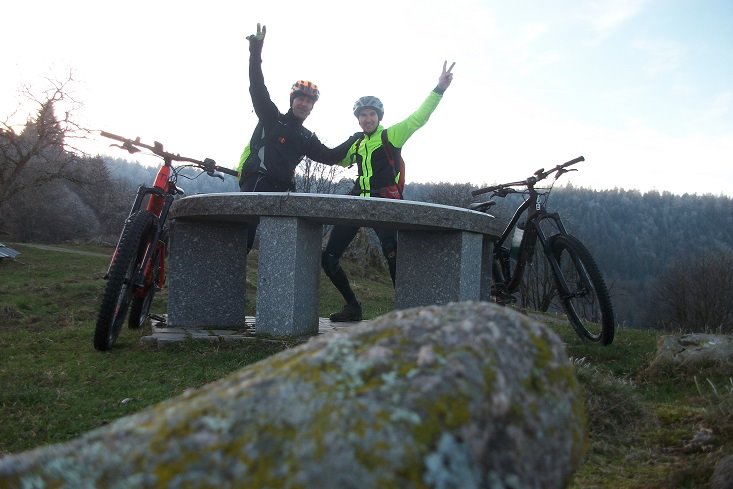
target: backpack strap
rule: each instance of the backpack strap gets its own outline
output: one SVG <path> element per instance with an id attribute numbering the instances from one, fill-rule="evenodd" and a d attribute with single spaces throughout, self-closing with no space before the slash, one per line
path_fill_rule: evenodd
<path id="1" fill-rule="evenodd" d="M 354 164 L 358 163 L 359 154 L 359 150 L 363 137 L 359 139 L 358 139 L 356 143 L 354 155 L 352 155 L 352 160 L 349 165 L 348 168 L 350 168 L 354 166 Z"/>
<path id="2" fill-rule="evenodd" d="M 381 134 L 382 145 L 385 151 L 389 165 L 392 167 L 395 179 L 395 184 L 397 184 L 397 178 L 399 174 L 400 180 L 402 180 L 404 176 L 401 173 L 401 171 L 396 161 L 395 153 L 391 144 L 388 139 L 387 129 L 384 129 Z M 403 198 L 401 185 L 396 185 L 401 198 Z"/>
<path id="3" fill-rule="evenodd" d="M 389 164 L 395 169 L 395 163 L 394 154 L 392 150 L 392 146 L 388 140 L 387 129 L 384 129 L 381 133 L 381 137 L 382 145 L 385 151 Z"/>

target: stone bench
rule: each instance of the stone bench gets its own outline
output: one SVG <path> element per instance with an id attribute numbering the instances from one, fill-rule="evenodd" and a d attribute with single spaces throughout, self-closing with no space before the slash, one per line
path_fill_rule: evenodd
<path id="1" fill-rule="evenodd" d="M 500 225 L 490 215 L 461 208 L 420 202 L 338 195 L 287 193 L 235 193 L 196 194 L 176 201 L 170 210 L 171 232 L 168 289 L 168 324 L 172 327 L 200 329 L 237 329 L 245 326 L 245 289 L 247 226 L 260 217 L 259 233 L 260 244 L 255 332 L 279 337 L 309 335 L 318 333 L 320 265 L 324 224 L 340 224 L 370 227 L 397 228 L 399 239 L 395 291 L 395 305 L 397 309 L 459 301 L 488 299 L 492 243 L 500 234 Z"/>

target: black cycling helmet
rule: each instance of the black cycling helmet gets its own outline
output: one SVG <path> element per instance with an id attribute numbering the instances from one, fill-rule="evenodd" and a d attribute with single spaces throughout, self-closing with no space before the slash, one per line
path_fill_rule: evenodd
<path id="1" fill-rule="evenodd" d="M 365 108 L 372 108 L 377 112 L 378 118 L 381 122 L 384 114 L 384 108 L 382 103 L 377 97 L 373 96 L 365 96 L 358 99 L 354 105 L 353 110 L 354 115 L 358 117 L 361 110 Z"/>

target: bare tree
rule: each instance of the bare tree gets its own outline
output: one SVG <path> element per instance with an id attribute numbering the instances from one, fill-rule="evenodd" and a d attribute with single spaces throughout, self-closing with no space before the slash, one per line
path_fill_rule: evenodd
<path id="1" fill-rule="evenodd" d="M 336 192 L 339 187 L 340 175 L 346 170 L 338 165 L 325 165 L 314 161 L 306 157 L 296 171 L 296 188 L 298 192 L 309 193 L 331 194 Z"/>
<path id="2" fill-rule="evenodd" d="M 27 242 L 40 242 L 55 243 L 68 241 L 85 240 L 98 235 L 101 229 L 101 223 L 96 211 L 85 202 L 69 182 L 58 181 L 38 187 L 37 191 L 18 194 L 13 200 L 12 209 L 5 216 L 5 224 L 15 240 Z"/>
<path id="3" fill-rule="evenodd" d="M 729 333 L 733 332 L 733 252 L 709 252 L 674 262 L 655 282 L 647 319 L 651 324 L 655 324 L 665 329 L 686 332 L 710 332 Z"/>
<path id="4" fill-rule="evenodd" d="M 120 205 L 120 190 L 110 183 L 111 177 L 106 164 L 101 158 L 91 158 L 76 146 L 76 142 L 86 137 L 89 132 L 74 122 L 72 113 L 81 105 L 69 95 L 69 86 L 73 81 L 71 75 L 64 81 L 47 80 L 50 87 L 38 95 L 27 86 L 22 89 L 18 109 L 0 124 L 0 231 L 17 239 L 51 242 L 72 239 L 87 239 L 109 234 L 109 228 L 118 221 L 117 215 L 125 212 L 127 204 Z M 20 108 L 29 104 L 35 111 L 22 125 L 16 124 Z"/>
<path id="5" fill-rule="evenodd" d="M 9 118 L 0 123 L 0 207 L 9 202 L 18 194 L 28 190 L 40 187 L 50 182 L 61 179 L 82 184 L 83 180 L 74 170 L 74 165 L 79 162 L 82 154 L 74 144 L 76 140 L 85 136 L 86 131 L 80 128 L 72 119 L 72 111 L 79 106 L 68 94 L 68 85 L 73 81 L 71 74 L 66 81 L 48 80 L 50 87 L 39 96 L 34 94 L 29 87 L 23 87 L 23 97 L 37 107 L 36 117 L 28 120 L 20 132 L 16 132 Z M 55 112 L 62 101 L 69 107 L 62 118 L 58 118 Z"/>
<path id="6" fill-rule="evenodd" d="M 466 208 L 474 200 L 470 192 L 476 188 L 476 187 L 469 183 L 460 183 L 439 182 L 439 183 L 426 185 L 421 196 L 421 200 L 432 203 Z"/>

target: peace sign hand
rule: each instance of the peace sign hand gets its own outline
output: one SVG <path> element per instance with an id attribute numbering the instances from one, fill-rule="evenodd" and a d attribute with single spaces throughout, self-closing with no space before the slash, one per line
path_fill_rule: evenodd
<path id="1" fill-rule="evenodd" d="M 258 41 L 262 42 L 264 40 L 266 33 L 266 26 L 261 26 L 259 22 L 257 25 L 257 32 L 258 33 L 247 36 L 246 39 L 251 42 L 254 41 Z"/>
<path id="2" fill-rule="evenodd" d="M 446 71 L 447 61 L 444 61 L 442 72 L 439 78 L 438 86 L 443 90 L 447 89 L 450 85 L 452 81 L 453 77 L 453 73 L 451 71 L 455 65 L 454 61 Z"/>

